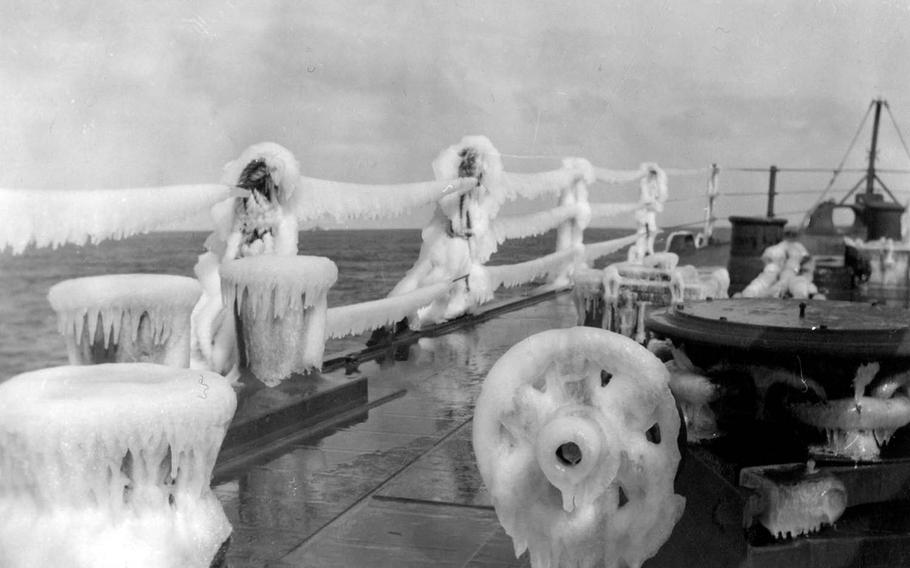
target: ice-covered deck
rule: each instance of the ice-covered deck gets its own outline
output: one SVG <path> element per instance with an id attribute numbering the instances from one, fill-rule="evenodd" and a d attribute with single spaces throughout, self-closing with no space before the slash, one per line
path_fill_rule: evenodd
<path id="1" fill-rule="evenodd" d="M 412 346 L 409 361 L 364 362 L 357 373 L 346 375 L 343 368 L 322 375 L 326 385 L 340 385 L 367 377 L 367 401 L 329 423 L 290 433 L 266 445 L 250 444 L 242 455 L 231 456 L 216 467 L 214 489 L 235 529 L 228 555 L 231 567 L 256 566 L 529 566 L 526 556 L 516 562 L 510 540 L 501 529 L 477 472 L 471 447 L 471 423 L 474 403 L 487 370 L 514 343 L 541 330 L 574 325 L 576 317 L 570 294 L 558 294 L 542 302 L 437 337 L 425 338 Z"/>

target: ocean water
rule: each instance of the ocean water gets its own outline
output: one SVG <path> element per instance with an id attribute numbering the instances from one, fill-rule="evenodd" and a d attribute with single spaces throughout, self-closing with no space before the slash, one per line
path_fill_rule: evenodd
<path id="1" fill-rule="evenodd" d="M 69 245 L 56 249 L 33 249 L 15 257 L 7 251 L 0 253 L 0 381 L 25 371 L 66 364 L 67 360 L 63 339 L 57 331 L 56 316 L 47 301 L 47 293 L 51 286 L 66 279 L 107 274 L 136 273 L 154 273 L 193 276 L 193 266 L 202 251 L 207 232 L 168 232 L 136 236 L 118 241 L 106 241 L 97 245 L 77 246 Z M 384 297 L 417 259 L 420 246 L 420 230 L 309 231 L 300 234 L 300 254 L 329 257 L 337 264 L 339 271 L 338 283 L 329 291 L 329 307 L 365 301 Z M 555 248 L 555 231 L 542 236 L 506 242 L 491 260 L 491 264 L 509 264 L 525 261 L 553 252 Z M 584 240 L 595 242 L 629 234 L 629 229 L 589 229 Z M 327 352 L 347 351 L 362 344 L 362 338 L 351 338 L 327 345 Z M 519 292 L 501 290 L 499 294 L 514 294 Z"/>

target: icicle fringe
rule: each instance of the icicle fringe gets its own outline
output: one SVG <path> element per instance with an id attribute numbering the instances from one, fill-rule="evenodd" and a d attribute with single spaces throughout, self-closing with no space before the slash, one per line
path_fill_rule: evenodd
<path id="1" fill-rule="evenodd" d="M 447 282 L 442 282 L 412 291 L 402 295 L 327 309 L 326 338 L 339 338 L 351 335 L 357 335 L 364 332 L 397 322 L 448 293 L 451 284 Z"/>
<path id="2" fill-rule="evenodd" d="M 18 189 L 0 188 L 0 210 L 3 214 L 3 221 L 0 225 L 0 252 L 11 247 L 13 254 L 21 254 L 31 243 L 38 247 L 56 247 L 65 244 L 83 245 L 88 242 L 95 243 L 108 239 L 118 239 L 167 227 L 208 209 L 214 204 L 229 197 L 232 191 L 228 186 L 211 184 L 119 189 Z"/>

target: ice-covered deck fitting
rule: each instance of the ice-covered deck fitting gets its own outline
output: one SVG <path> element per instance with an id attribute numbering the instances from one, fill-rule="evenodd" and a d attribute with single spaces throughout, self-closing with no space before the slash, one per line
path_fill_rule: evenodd
<path id="1" fill-rule="evenodd" d="M 177 367 L 188 367 L 190 346 L 190 319 L 192 310 L 202 292 L 197 280 L 182 276 L 151 274 L 121 274 L 78 278 L 60 282 L 50 289 L 48 299 L 58 318 L 58 329 L 65 338 L 70 364 L 87 364 L 117 362 L 151 362 Z"/>
<path id="2" fill-rule="evenodd" d="M 294 372 L 304 372 L 321 366 L 324 349 L 328 289 L 337 281 L 337 266 L 327 258 L 308 256 L 281 257 L 273 256 L 260 256 L 237 259 L 226 263 L 221 267 L 222 288 L 225 306 L 233 306 L 234 312 L 241 322 L 237 330 L 241 357 L 241 366 L 248 368 L 256 378 L 268 386 L 275 386 Z"/>
<path id="3" fill-rule="evenodd" d="M 0 566 L 11 568 L 42 566 L 159 568 L 208 567 L 215 554 L 232 529 L 209 485 L 215 459 L 236 406 L 235 394 L 225 379 L 217 374 L 144 363 L 57 367 L 18 375 L 0 386 Z"/>

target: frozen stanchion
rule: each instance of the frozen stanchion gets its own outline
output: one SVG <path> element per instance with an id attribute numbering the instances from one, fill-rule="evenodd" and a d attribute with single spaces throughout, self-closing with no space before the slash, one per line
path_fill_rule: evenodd
<path id="1" fill-rule="evenodd" d="M 64 336 L 70 364 L 87 364 L 131 362 L 149 362 L 184 368 L 189 366 L 191 312 L 202 292 L 197 280 L 182 276 L 149 274 L 122 274 L 78 278 L 61 282 L 49 289 L 48 300 L 58 316 L 58 329 Z"/>
<path id="2" fill-rule="evenodd" d="M 337 279 L 337 266 L 325 257 L 301 256 L 288 257 L 258 256 L 238 259 L 226 263 L 220 268 L 225 306 L 232 306 L 238 320 L 237 335 L 241 368 L 246 368 L 260 381 L 267 386 L 275 386 L 294 373 L 304 373 L 321 367 L 324 349 L 327 302 L 327 292 Z"/>
<path id="3" fill-rule="evenodd" d="M 18 375 L 0 385 L 0 567 L 27 568 L 39 566 L 169 568 L 221 566 L 232 528 L 209 484 L 216 457 L 236 407 L 236 395 L 226 380 L 218 374 L 145 363 L 119 363 L 87 366 L 56 367 Z"/>
<path id="4" fill-rule="evenodd" d="M 674 479 L 680 458 L 678 439 L 680 423 L 665 366 L 652 354 L 631 339 L 601 329 L 578 327 L 541 332 L 515 345 L 498 360 L 486 378 L 476 405 L 473 426 L 473 442 L 479 471 L 491 495 L 499 521 L 512 538 L 517 556 L 529 548 L 532 567 L 616 565 L 640 566 L 665 543 L 684 510 L 685 498 L 674 493 Z"/>

